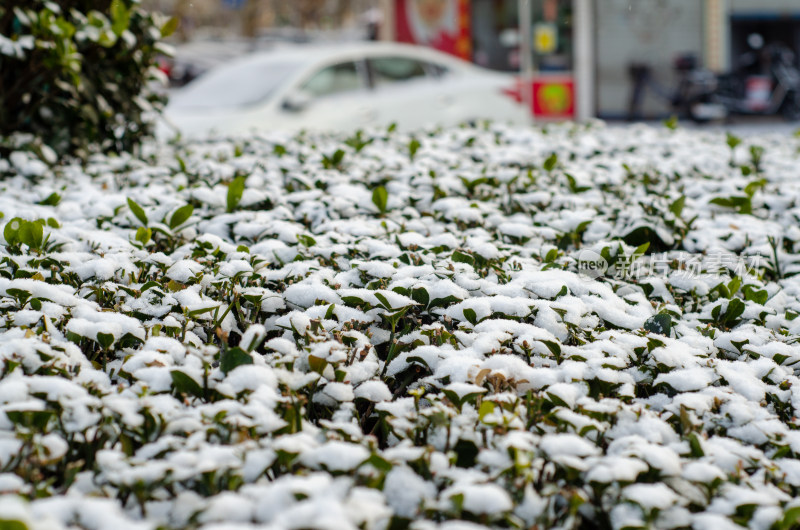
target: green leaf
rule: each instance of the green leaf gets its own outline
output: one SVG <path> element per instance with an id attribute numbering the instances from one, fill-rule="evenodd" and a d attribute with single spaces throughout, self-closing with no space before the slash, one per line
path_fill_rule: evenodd
<path id="1" fill-rule="evenodd" d="M 744 346 L 749 344 L 750 343 L 749 339 L 745 339 L 740 341 L 731 340 L 731 344 L 741 353 L 743 352 L 743 348 Z"/>
<path id="2" fill-rule="evenodd" d="M 112 30 L 116 36 L 120 36 L 124 31 L 128 29 L 130 22 L 130 12 L 126 7 L 122 0 L 112 0 L 110 8 L 112 24 Z"/>
<path id="3" fill-rule="evenodd" d="M 555 168 L 558 162 L 558 156 L 556 153 L 552 153 L 543 163 L 543 168 L 548 172 L 552 172 Z"/>
<path id="4" fill-rule="evenodd" d="M 393 309 L 388 300 L 383 294 L 379 292 L 375 292 L 374 294 L 376 298 L 385 309 L 389 310 Z"/>
<path id="5" fill-rule="evenodd" d="M 9 420 L 16 425 L 40 431 L 44 431 L 47 427 L 51 420 L 55 415 L 54 411 L 50 410 L 8 410 L 5 413 Z"/>
<path id="6" fill-rule="evenodd" d="M 245 186 L 245 176 L 238 176 L 230 184 L 228 188 L 226 204 L 227 204 L 227 213 L 233 212 L 241 200 Z"/>
<path id="7" fill-rule="evenodd" d="M 175 211 L 172 215 L 169 221 L 169 225 L 170 229 L 174 229 L 179 226 L 186 222 L 191 216 L 193 214 L 194 208 L 191 204 L 186 204 Z"/>
<path id="8" fill-rule="evenodd" d="M 676 130 L 678 126 L 678 120 L 677 116 L 673 115 L 663 121 L 664 126 L 670 130 Z"/>
<path id="9" fill-rule="evenodd" d="M 322 164 L 325 169 L 341 169 L 341 165 L 345 156 L 345 152 L 341 149 L 337 149 L 331 156 L 323 155 L 322 160 Z"/>
<path id="10" fill-rule="evenodd" d="M 469 308 L 464 308 L 463 311 L 464 316 L 470 324 L 474 325 L 473 326 L 477 324 L 477 317 L 476 313 L 473 309 Z"/>
<path id="11" fill-rule="evenodd" d="M 715 197 L 717 198 L 713 198 L 709 201 L 711 205 L 712 204 L 713 204 L 725 207 L 732 207 L 733 205 L 732 201 L 730 198 L 724 197 Z"/>
<path id="12" fill-rule="evenodd" d="M 733 297 L 739 290 L 742 284 L 741 277 L 736 276 L 728 283 L 727 288 L 729 294 L 728 297 Z"/>
<path id="13" fill-rule="evenodd" d="M 38 203 L 42 205 L 52 206 L 56 206 L 61 202 L 61 197 L 58 193 L 53 192 L 48 197 Z"/>
<path id="14" fill-rule="evenodd" d="M 144 226 L 148 226 L 148 219 L 142 207 L 137 204 L 136 202 L 129 198 L 128 197 L 127 202 L 130 209 L 135 216 L 140 222 Z"/>
<path id="15" fill-rule="evenodd" d="M 747 184 L 743 190 L 748 197 L 752 197 L 755 193 L 757 191 L 763 188 L 767 185 L 768 181 L 763 178 L 761 179 L 755 180 Z"/>
<path id="16" fill-rule="evenodd" d="M 104 350 L 108 350 L 114 342 L 115 339 L 113 335 L 108 333 L 97 332 L 97 341 Z"/>
<path id="17" fill-rule="evenodd" d="M 413 161 L 419 148 L 421 147 L 421 143 L 415 138 L 412 138 L 408 145 L 409 153 L 409 158 Z"/>
<path id="18" fill-rule="evenodd" d="M 29 530 L 28 525 L 24 522 L 20 520 L 16 519 L 10 519 L 0 518 L 0 530 Z"/>
<path id="19" fill-rule="evenodd" d="M 690 448 L 692 457 L 697 458 L 701 458 L 705 455 L 698 437 L 696 433 L 692 433 L 688 436 L 689 440 Z"/>
<path id="20" fill-rule="evenodd" d="M 27 291 L 22 289 L 12 288 L 7 288 L 6 291 L 7 294 L 15 298 L 19 301 L 20 307 L 24 307 L 27 301 L 31 297 L 31 293 Z"/>
<path id="21" fill-rule="evenodd" d="M 451 257 L 453 262 L 466 263 L 474 266 L 475 259 L 472 255 L 468 254 L 458 251 L 454 251 Z"/>
<path id="22" fill-rule="evenodd" d="M 187 316 L 193 319 L 198 316 L 218 309 L 222 306 L 212 306 L 188 311 Z"/>
<path id="23" fill-rule="evenodd" d="M 460 301 L 459 299 L 452 295 L 448 295 L 447 297 L 438 298 L 431 300 L 429 305 L 431 308 L 440 307 L 447 307 Z"/>
<path id="24" fill-rule="evenodd" d="M 671 317 L 668 313 L 661 313 L 648 318 L 644 324 L 644 329 L 650 332 L 668 336 L 670 335 L 673 323 Z"/>
<path id="25" fill-rule="evenodd" d="M 174 389 L 179 393 L 185 394 L 199 398 L 203 397 L 203 389 L 195 380 L 185 373 L 178 370 L 171 371 L 171 376 Z"/>
<path id="26" fill-rule="evenodd" d="M 296 236 L 299 243 L 303 246 L 307 247 L 311 247 L 317 244 L 316 240 L 312 236 L 301 234 L 299 234 Z"/>
<path id="27" fill-rule="evenodd" d="M 411 297 L 414 301 L 418 303 L 423 307 L 427 307 L 430 301 L 430 296 L 427 290 L 423 287 L 422 287 L 412 289 L 411 293 Z"/>
<path id="28" fill-rule="evenodd" d="M 741 299 L 737 298 L 732 298 L 728 303 L 724 319 L 724 323 L 729 326 L 733 326 L 736 321 L 743 313 L 745 309 L 745 303 Z"/>
<path id="29" fill-rule="evenodd" d="M 388 460 L 385 459 L 377 453 L 373 453 L 364 463 L 369 464 L 376 468 L 384 473 L 388 473 L 393 468 L 393 464 Z"/>
<path id="30" fill-rule="evenodd" d="M 491 401 L 483 400 L 479 408 L 479 419 L 482 421 L 486 415 L 491 414 L 495 411 L 496 404 Z"/>
<path id="31" fill-rule="evenodd" d="M 711 199 L 709 203 L 737 210 L 741 214 L 752 214 L 752 204 L 750 196 L 732 196 L 730 197 L 719 197 Z"/>
<path id="32" fill-rule="evenodd" d="M 380 213 L 383 214 L 386 212 L 388 199 L 388 193 L 384 186 L 379 186 L 373 190 L 372 196 L 372 200 L 373 204 L 377 207 Z"/>
<path id="33" fill-rule="evenodd" d="M 322 358 L 313 355 L 309 355 L 308 360 L 309 366 L 311 370 L 322 375 L 324 371 L 328 364 L 328 361 Z"/>
<path id="34" fill-rule="evenodd" d="M 172 17 L 160 27 L 160 31 L 162 38 L 168 37 L 176 31 L 179 26 L 179 19 L 176 17 Z"/>
<path id="35" fill-rule="evenodd" d="M 543 340 L 539 342 L 541 342 L 546 346 L 551 353 L 557 357 L 561 356 L 561 350 L 560 345 L 556 342 L 547 340 Z"/>
<path id="36" fill-rule="evenodd" d="M 150 240 L 152 236 L 152 230 L 147 227 L 139 227 L 136 232 L 135 236 L 135 240 L 145 246 Z"/>
<path id="37" fill-rule="evenodd" d="M 394 332 L 398 322 L 404 315 L 408 310 L 410 306 L 406 306 L 395 311 L 394 312 L 382 314 L 381 317 L 385 319 L 389 324 L 391 328 L 392 332 Z"/>
<path id="38" fill-rule="evenodd" d="M 726 142 L 730 149 L 734 149 L 739 145 L 742 143 L 742 139 L 734 135 L 727 131 L 726 136 Z"/>
<path id="39" fill-rule="evenodd" d="M 345 305 L 352 307 L 364 306 L 366 304 L 364 300 L 358 297 L 354 296 L 342 296 L 342 300 Z"/>
<path id="40" fill-rule="evenodd" d="M 773 527 L 779 530 L 789 530 L 800 526 L 800 506 L 795 506 L 785 510 L 783 517 L 780 521 L 777 521 Z"/>
<path id="41" fill-rule="evenodd" d="M 4 229 L 4 237 L 8 245 L 15 245 L 20 243 L 19 235 L 19 231 L 24 221 L 24 220 L 18 217 L 15 217 L 9 221 L 6 225 Z"/>
<path id="42" fill-rule="evenodd" d="M 742 290 L 744 295 L 745 300 L 752 301 L 760 305 L 764 305 L 768 300 L 769 296 L 767 290 L 760 290 L 755 287 L 751 285 L 745 285 Z"/>
<path id="43" fill-rule="evenodd" d="M 18 234 L 18 236 L 20 241 L 32 249 L 40 249 L 43 239 L 43 223 L 26 221 L 22 221 Z"/>
<path id="44" fill-rule="evenodd" d="M 562 407 L 569 408 L 569 404 L 557 395 L 550 392 L 546 392 L 548 399 L 556 406 Z"/>
<path id="45" fill-rule="evenodd" d="M 244 350 L 238 347 L 233 347 L 222 352 L 220 356 L 220 368 L 223 373 L 227 374 L 238 366 L 252 364 L 254 363 L 252 356 Z"/>
<path id="46" fill-rule="evenodd" d="M 686 198 L 685 196 L 681 196 L 670 204 L 669 209 L 672 214 L 676 217 L 680 217 L 685 205 Z"/>

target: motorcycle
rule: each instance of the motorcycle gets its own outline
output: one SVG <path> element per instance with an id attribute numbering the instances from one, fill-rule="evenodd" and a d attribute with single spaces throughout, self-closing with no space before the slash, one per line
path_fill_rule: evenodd
<path id="1" fill-rule="evenodd" d="M 728 114 L 753 115 L 781 115 L 786 119 L 792 121 L 800 119 L 800 71 L 795 64 L 795 54 L 783 44 L 771 44 L 759 50 L 757 54 L 750 54 L 736 72 L 719 76 L 717 89 L 699 100 L 697 104 L 714 104 L 723 106 Z"/>
<path id="2" fill-rule="evenodd" d="M 633 64 L 628 68 L 634 84 L 629 105 L 629 117 L 633 119 L 641 115 L 639 111 L 645 88 L 649 87 L 657 94 L 669 101 L 674 112 L 699 123 L 728 118 L 732 115 L 781 115 L 790 122 L 800 119 L 800 72 L 795 64 L 794 53 L 783 44 L 772 44 L 765 47 L 759 35 L 752 35 L 748 40 L 754 50 L 743 55 L 738 69 L 730 73 L 719 75 L 698 66 L 696 57 L 692 54 L 684 54 L 677 57 L 673 64 L 678 82 L 672 91 L 666 90 L 652 79 L 649 66 L 644 64 Z"/>
<path id="3" fill-rule="evenodd" d="M 655 94 L 669 103 L 674 113 L 694 119 L 703 120 L 723 118 L 727 116 L 725 109 L 712 102 L 712 97 L 718 86 L 717 76 L 708 69 L 698 67 L 698 61 L 694 54 L 688 53 L 677 56 L 672 63 L 677 82 L 673 89 L 666 89 L 653 78 L 650 65 L 643 63 L 630 63 L 628 71 L 632 81 L 632 89 L 629 101 L 628 112 L 628 119 L 632 121 L 642 118 L 641 108 L 646 89 L 650 89 Z"/>

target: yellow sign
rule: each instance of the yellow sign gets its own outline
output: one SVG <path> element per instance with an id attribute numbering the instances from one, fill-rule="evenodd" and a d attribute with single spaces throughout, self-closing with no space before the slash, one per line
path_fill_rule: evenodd
<path id="1" fill-rule="evenodd" d="M 554 53 L 556 51 L 558 42 L 557 31 L 556 25 L 551 23 L 538 23 L 534 25 L 534 49 L 537 53 L 545 55 Z"/>

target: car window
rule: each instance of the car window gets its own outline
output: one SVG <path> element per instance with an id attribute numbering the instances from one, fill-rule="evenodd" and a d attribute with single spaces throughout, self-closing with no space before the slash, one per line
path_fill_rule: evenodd
<path id="1" fill-rule="evenodd" d="M 344 62 L 324 68 L 312 76 L 301 88 L 314 97 L 322 97 L 357 90 L 364 88 L 363 80 L 357 64 L 354 62 Z"/>
<path id="2" fill-rule="evenodd" d="M 447 76 L 450 72 L 449 68 L 440 64 L 434 63 L 427 63 L 426 66 L 428 73 L 433 77 L 437 78 L 441 78 Z"/>
<path id="3" fill-rule="evenodd" d="M 198 109 L 215 108 L 241 108 L 254 105 L 266 99 L 303 65 L 294 63 L 267 61 L 241 61 L 212 70 L 176 92 L 171 98 L 170 103 L 173 107 Z"/>
<path id="4" fill-rule="evenodd" d="M 374 85 L 378 86 L 424 78 L 426 75 L 425 63 L 414 59 L 399 57 L 382 57 L 371 59 L 371 65 Z"/>

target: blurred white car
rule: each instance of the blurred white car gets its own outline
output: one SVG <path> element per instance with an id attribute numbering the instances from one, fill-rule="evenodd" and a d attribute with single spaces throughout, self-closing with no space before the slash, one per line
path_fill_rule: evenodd
<path id="1" fill-rule="evenodd" d="M 200 137 L 215 133 L 223 135 L 245 133 L 255 130 L 321 130 L 346 132 L 373 126 L 383 126 L 393 123 L 406 130 L 429 125 L 448 126 L 474 120 L 484 119 L 521 124 L 529 122 L 529 115 L 518 101 L 515 77 L 490 71 L 428 48 L 394 43 L 360 42 L 325 46 L 303 45 L 255 53 L 210 71 L 188 85 L 173 92 L 164 115 L 166 124 L 186 137 Z M 170 135 L 169 130 L 161 130 L 160 136 Z"/>

